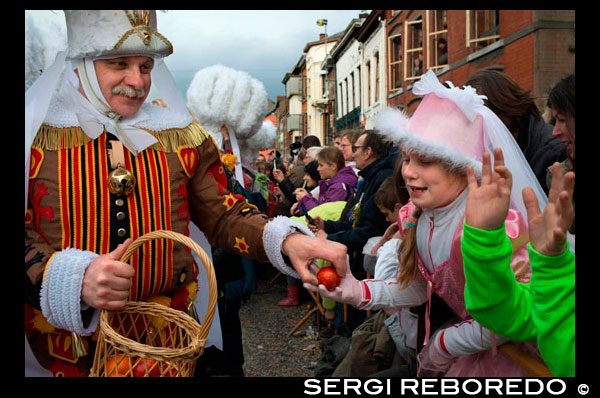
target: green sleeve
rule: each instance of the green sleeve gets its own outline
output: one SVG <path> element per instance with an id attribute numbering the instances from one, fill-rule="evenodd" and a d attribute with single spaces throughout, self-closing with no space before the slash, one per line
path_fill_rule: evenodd
<path id="1" fill-rule="evenodd" d="M 512 254 L 512 247 L 506 234 L 504 225 L 493 232 L 470 227 L 465 222 L 461 245 L 466 283 L 464 294 L 467 311 L 482 325 L 496 333 L 512 340 L 533 342 L 537 341 L 537 331 L 532 316 L 533 294 L 529 285 L 518 283 L 510 266 Z"/>
<path id="2" fill-rule="evenodd" d="M 562 255 L 549 257 L 536 252 L 529 243 L 528 248 L 532 269 L 531 288 L 534 293 L 533 308 L 533 319 L 538 329 L 538 346 L 545 361 L 553 374 L 558 377 L 575 376 L 575 257 L 568 246 Z"/>

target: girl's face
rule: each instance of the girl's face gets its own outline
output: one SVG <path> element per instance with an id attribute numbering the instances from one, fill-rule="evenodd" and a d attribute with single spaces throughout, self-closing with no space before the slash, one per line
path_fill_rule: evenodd
<path id="1" fill-rule="evenodd" d="M 420 208 L 437 208 L 442 207 L 452 202 L 466 188 L 467 184 L 466 176 L 460 176 L 450 173 L 446 167 L 438 161 L 430 160 L 416 154 L 410 154 L 403 153 L 402 158 L 402 175 L 405 181 L 407 189 L 413 203 Z"/>
<path id="2" fill-rule="evenodd" d="M 337 172 L 337 168 L 334 164 L 326 162 L 320 159 L 319 158 L 318 163 L 319 165 L 317 169 L 320 175 L 321 179 L 326 180 L 332 178 Z"/>
<path id="3" fill-rule="evenodd" d="M 306 183 L 306 188 L 313 188 L 317 186 L 318 185 L 316 181 L 312 178 L 311 179 L 310 175 L 305 173 L 303 177 L 303 179 Z"/>

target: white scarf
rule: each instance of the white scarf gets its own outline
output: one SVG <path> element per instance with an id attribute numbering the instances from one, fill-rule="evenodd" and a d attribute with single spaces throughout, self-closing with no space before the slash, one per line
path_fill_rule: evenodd
<path id="1" fill-rule="evenodd" d="M 101 91 L 97 78 L 94 65 L 94 58 L 83 58 L 77 62 L 76 66 L 79 71 L 81 86 L 86 95 L 88 101 L 80 101 L 72 97 L 80 94 L 72 85 L 70 90 L 73 101 L 79 105 L 76 109 L 76 115 L 81 127 L 90 138 L 95 139 L 103 132 L 105 127 L 112 133 L 136 156 L 143 150 L 157 142 L 156 138 L 144 130 L 135 127 L 138 123 L 148 119 L 148 115 L 140 109 L 133 117 L 124 117 L 113 110 L 108 103 Z"/>

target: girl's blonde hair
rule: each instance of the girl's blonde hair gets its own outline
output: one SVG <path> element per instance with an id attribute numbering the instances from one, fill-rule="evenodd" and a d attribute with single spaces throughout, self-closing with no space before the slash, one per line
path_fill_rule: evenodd
<path id="1" fill-rule="evenodd" d="M 400 289 L 406 288 L 417 276 L 419 272 L 418 266 L 416 244 L 416 225 L 408 226 L 404 239 L 398 249 L 397 255 L 399 262 L 399 267 L 397 276 L 397 280 L 400 285 Z M 398 192 L 406 188 L 404 179 L 402 177 L 402 154 L 400 154 L 396 163 L 395 170 L 395 187 Z M 466 173 L 461 170 L 452 169 L 447 163 L 439 159 L 431 158 L 427 160 L 439 162 L 448 168 L 449 174 L 466 178 Z M 411 221 L 415 225 L 424 210 L 415 206 Z"/>
<path id="2" fill-rule="evenodd" d="M 417 276 L 419 272 L 416 251 L 416 225 L 408 229 L 402 242 L 399 247 L 397 257 L 398 255 L 399 265 L 397 280 L 400 285 L 400 289 L 406 288 Z M 415 221 L 419 219 L 418 218 L 422 213 L 422 208 L 416 208 L 412 216 Z"/>

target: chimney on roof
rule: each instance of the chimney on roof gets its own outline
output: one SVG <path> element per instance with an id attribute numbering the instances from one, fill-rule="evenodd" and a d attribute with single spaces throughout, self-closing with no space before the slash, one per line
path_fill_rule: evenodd
<path id="1" fill-rule="evenodd" d="M 324 33 L 320 33 L 319 36 L 319 40 L 323 40 L 328 36 Z"/>
<path id="2" fill-rule="evenodd" d="M 359 16 L 360 19 L 365 19 L 370 15 L 367 13 L 360 13 Z"/>

